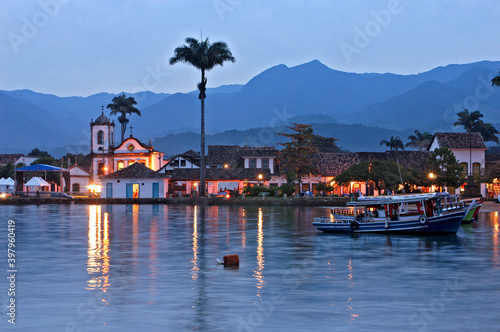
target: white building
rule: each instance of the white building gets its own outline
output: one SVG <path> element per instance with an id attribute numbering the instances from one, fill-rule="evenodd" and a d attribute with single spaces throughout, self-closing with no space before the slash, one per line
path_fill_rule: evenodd
<path id="1" fill-rule="evenodd" d="M 114 145 L 114 132 L 115 124 L 108 119 L 103 112 L 95 121 L 91 121 L 91 149 L 92 161 L 90 173 L 90 181 L 96 184 L 99 182 L 100 177 L 107 175 L 125 168 L 135 163 L 140 163 L 155 171 L 159 170 L 163 163 L 163 153 L 156 151 L 151 144 L 151 140 L 148 146 L 131 135 L 122 142 L 116 148 Z"/>
<path id="2" fill-rule="evenodd" d="M 102 188 L 101 193 L 101 198 L 158 198 L 165 197 L 165 188 L 168 187 L 168 183 L 169 179 L 162 174 L 154 171 L 140 163 L 135 163 L 125 168 L 117 171 L 111 174 L 101 177 L 101 184 Z"/>
<path id="3" fill-rule="evenodd" d="M 85 194 L 89 193 L 88 187 L 90 183 L 90 179 L 88 169 L 81 166 L 75 165 L 69 168 L 70 175 L 71 191 L 71 195 L 80 194 Z"/>
<path id="4" fill-rule="evenodd" d="M 429 145 L 428 151 L 433 151 L 437 148 L 445 147 L 452 151 L 464 170 L 464 175 L 473 176 L 475 180 L 479 180 L 485 168 L 485 152 L 487 148 L 480 133 L 473 132 L 475 133 L 435 133 Z M 480 190 L 481 195 L 486 195 L 486 184 L 481 183 Z M 448 188 L 448 192 L 458 194 L 460 193 L 458 188 Z M 463 187 L 459 189 L 463 191 Z"/>

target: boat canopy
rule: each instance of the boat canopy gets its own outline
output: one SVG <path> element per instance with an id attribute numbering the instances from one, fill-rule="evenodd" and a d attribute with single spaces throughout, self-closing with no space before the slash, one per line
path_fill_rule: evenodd
<path id="1" fill-rule="evenodd" d="M 434 199 L 439 196 L 445 196 L 450 194 L 445 195 L 438 193 L 426 193 L 424 194 L 415 194 L 399 195 L 377 196 L 367 196 L 359 197 L 357 201 L 347 202 L 346 204 L 350 206 L 356 206 L 379 205 L 399 203 L 403 203 L 420 202 L 426 200 Z"/>

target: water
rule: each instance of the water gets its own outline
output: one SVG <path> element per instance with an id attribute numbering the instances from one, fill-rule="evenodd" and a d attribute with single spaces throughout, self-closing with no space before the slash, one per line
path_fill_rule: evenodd
<path id="1" fill-rule="evenodd" d="M 455 330 L 500 331 L 500 249 L 498 212 L 484 207 L 475 226 L 462 226 L 456 235 L 431 237 L 370 235 L 334 235 L 319 233 L 311 224 L 312 218 L 329 212 L 322 208 L 266 207 L 206 207 L 150 205 L 58 205 L 32 206 L 0 206 L 2 252 L 0 262 L 3 275 L 7 275 L 7 220 L 16 221 L 16 325 L 9 324 L 7 313 L 9 283 L 6 278 L 0 278 L 1 330 L 14 329 L 29 331 L 291 331 L 325 330 L 446 331 Z M 215 260 L 227 254 L 239 254 L 241 266 L 236 269 L 217 266 Z"/>

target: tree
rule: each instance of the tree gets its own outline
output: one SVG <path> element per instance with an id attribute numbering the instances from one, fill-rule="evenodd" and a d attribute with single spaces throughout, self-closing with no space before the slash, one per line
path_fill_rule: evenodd
<path id="1" fill-rule="evenodd" d="M 484 116 L 478 111 L 477 110 L 471 113 L 466 109 L 462 111 L 457 113 L 458 117 L 458 121 L 454 122 L 454 126 L 463 126 L 467 133 L 468 132 L 479 132 L 479 128 L 482 122 L 480 119 Z"/>
<path id="2" fill-rule="evenodd" d="M 32 151 L 28 153 L 28 156 L 37 157 L 46 157 L 51 155 L 49 153 L 45 151 L 41 151 L 40 149 L 36 148 L 32 150 Z"/>
<path id="3" fill-rule="evenodd" d="M 411 135 L 407 138 L 411 141 L 404 146 L 408 147 L 412 147 L 417 149 L 421 151 L 425 150 L 429 144 L 432 138 L 432 134 L 431 134 L 427 132 L 421 133 L 420 131 L 416 130 L 414 131 L 415 135 Z"/>
<path id="4" fill-rule="evenodd" d="M 137 115 L 141 116 L 141 113 L 135 106 L 137 103 L 133 97 L 126 97 L 126 95 L 122 93 L 122 94 L 113 98 L 111 103 L 107 105 L 107 109 L 111 109 L 110 115 L 115 115 L 119 114 L 118 120 L 121 125 L 121 141 L 123 143 L 127 124 L 130 121 L 127 119 L 127 115 L 137 114 Z"/>
<path id="5" fill-rule="evenodd" d="M 203 41 L 199 41 L 194 38 L 185 38 L 186 45 L 178 47 L 174 50 L 174 56 L 169 59 L 169 64 L 172 65 L 179 62 L 188 63 L 201 71 L 201 81 L 197 85 L 199 92 L 199 98 L 201 101 L 201 143 L 200 178 L 200 195 L 205 197 L 205 104 L 207 79 L 204 72 L 211 70 L 217 65 L 222 66 L 224 62 L 228 61 L 235 62 L 234 58 L 226 43 L 221 41 L 210 44 L 208 38 Z"/>
<path id="6" fill-rule="evenodd" d="M 380 145 L 385 145 L 392 151 L 396 151 L 399 149 L 404 150 L 404 145 L 401 139 L 400 140 L 399 136 L 394 137 L 392 135 L 389 141 L 385 140 L 380 141 Z"/>
<path id="7" fill-rule="evenodd" d="M 490 81 L 492 82 L 492 86 L 500 86 L 500 75 L 495 77 Z"/>
<path id="8" fill-rule="evenodd" d="M 426 166 L 429 174 L 431 172 L 435 175 L 432 183 L 441 187 L 448 186 L 459 187 L 465 182 L 465 178 L 463 176 L 463 168 L 456 159 L 456 158 L 452 151 L 444 147 L 442 148 L 437 148 L 431 153 Z"/>
<path id="9" fill-rule="evenodd" d="M 494 141 L 497 145 L 500 144 L 499 138 L 495 135 L 500 133 L 491 123 L 481 123 L 481 124 L 478 129 L 483 138 L 485 142 L 490 141 Z"/>
<path id="10" fill-rule="evenodd" d="M 396 190 L 401 182 L 399 174 L 398 165 L 391 161 L 375 160 L 354 164 L 335 178 L 335 179 L 340 185 L 347 184 L 353 181 L 373 181 L 378 191 L 382 189 L 389 189 Z M 403 179 L 403 185 L 415 184 L 417 181 L 411 170 L 400 166 L 401 176 Z"/>
<path id="11" fill-rule="evenodd" d="M 315 136 L 311 125 L 292 123 L 293 124 L 287 127 L 294 132 L 290 134 L 286 133 L 279 133 L 277 134 L 291 139 L 291 142 L 283 143 L 278 143 L 285 147 L 277 153 L 280 161 L 280 171 L 284 174 L 291 172 L 296 174 L 299 185 L 299 195 L 301 192 L 302 177 L 311 173 L 317 173 L 317 167 L 314 158 L 315 154 L 318 153 L 318 149 L 315 143 Z"/>
<path id="12" fill-rule="evenodd" d="M 500 145 L 500 141 L 496 135 L 500 133 L 491 123 L 485 123 L 480 119 L 484 116 L 477 110 L 471 113 L 466 109 L 465 109 L 457 114 L 459 118 L 457 122 L 454 123 L 454 126 L 463 126 L 467 133 L 475 132 L 479 132 L 485 142 L 492 141 Z"/>

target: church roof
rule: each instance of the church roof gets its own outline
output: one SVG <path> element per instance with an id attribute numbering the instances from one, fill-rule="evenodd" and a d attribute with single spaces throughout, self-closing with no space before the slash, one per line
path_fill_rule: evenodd
<path id="1" fill-rule="evenodd" d="M 470 133 L 435 133 L 429 145 L 430 148 L 436 139 L 440 147 L 445 147 L 449 149 L 470 149 L 468 148 L 477 149 L 482 149 L 486 150 L 487 148 L 482 137 L 480 133 L 474 132 Z"/>
<path id="2" fill-rule="evenodd" d="M 102 179 L 118 179 L 127 178 L 134 179 L 157 178 L 164 178 L 163 174 L 160 174 L 152 170 L 144 165 L 140 163 L 135 163 L 123 169 L 110 174 L 103 177 Z"/>
<path id="3" fill-rule="evenodd" d="M 111 124 L 111 122 L 109 118 L 104 115 L 104 111 L 102 111 L 102 114 L 95 120 L 94 124 Z"/>

